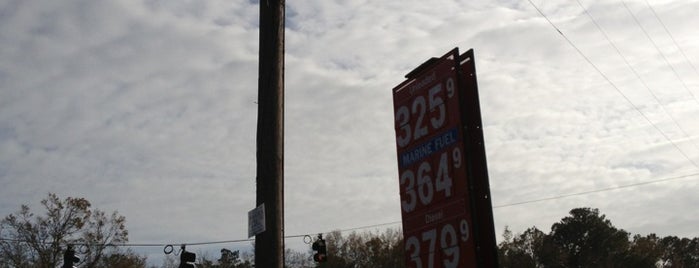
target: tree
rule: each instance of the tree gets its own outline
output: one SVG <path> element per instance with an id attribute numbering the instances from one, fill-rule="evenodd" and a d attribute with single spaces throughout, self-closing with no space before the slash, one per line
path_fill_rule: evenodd
<path id="1" fill-rule="evenodd" d="M 179 257 L 175 257 L 174 255 L 167 254 L 169 255 L 166 255 L 160 267 L 159 268 L 177 268 L 179 265 Z M 158 267 L 150 267 L 152 268 L 156 268 Z"/>
<path id="2" fill-rule="evenodd" d="M 499 244 L 499 265 L 504 268 L 513 267 L 532 268 L 541 267 L 540 262 L 540 256 L 542 255 L 543 243 L 546 234 L 534 227 L 529 228 L 523 233 L 515 237 L 513 236 L 511 231 L 506 226 L 503 236 L 505 240 Z"/>
<path id="3" fill-rule="evenodd" d="M 302 268 L 313 267 L 314 265 L 312 258 L 308 253 L 300 252 L 287 248 L 285 251 L 285 263 L 284 268 Z"/>
<path id="4" fill-rule="evenodd" d="M 115 268 L 139 268 L 146 267 L 146 257 L 138 255 L 129 250 L 122 253 L 118 252 L 107 255 L 101 259 L 99 264 L 94 267 Z"/>
<path id="5" fill-rule="evenodd" d="M 5 217 L 0 223 L 0 237 L 4 238 L 0 242 L 0 261 L 7 267 L 23 268 L 28 267 L 53 268 L 62 263 L 63 252 L 68 245 L 74 245 L 81 258 L 80 266 L 89 268 L 96 267 L 126 267 L 111 264 L 110 261 L 120 262 L 128 260 L 135 265 L 145 262 L 145 257 L 141 258 L 129 251 L 121 254 L 115 244 L 128 242 L 128 232 L 125 226 L 125 217 L 120 216 L 116 211 L 109 215 L 97 209 L 92 209 L 89 201 L 83 198 L 68 197 L 61 201 L 56 194 L 49 193 L 47 198 L 42 200 L 41 204 L 46 211 L 44 215 L 35 215 L 27 205 L 22 205 L 19 211 Z M 127 267 L 144 267 L 136 265 Z"/>
<path id="6" fill-rule="evenodd" d="M 667 267 L 680 268 L 699 267 L 699 238 L 695 238 L 691 239 L 687 238 L 679 238 L 675 236 L 669 236 L 661 239 L 659 242 L 662 252 L 662 263 Z"/>
<path id="7" fill-rule="evenodd" d="M 401 232 L 395 230 L 389 229 L 380 234 L 367 233 L 359 234 L 355 232 L 350 233 L 347 237 L 343 237 L 340 231 L 334 231 L 325 235 L 325 237 L 328 253 L 328 261 L 324 263 L 319 263 L 317 267 L 350 268 L 368 267 L 379 268 L 394 268 L 405 267 L 404 254 L 404 246 Z"/>
<path id="8" fill-rule="evenodd" d="M 659 238 L 654 234 L 650 234 L 646 236 L 642 236 L 637 234 L 638 235 L 634 235 L 629 247 L 627 255 L 624 262 L 631 267 L 653 267 L 657 264 L 662 266 L 662 261 L 663 253 Z"/>
<path id="9" fill-rule="evenodd" d="M 559 250 L 559 254 L 562 258 L 562 263 L 551 263 L 551 266 L 556 267 L 562 264 L 566 267 L 617 267 L 622 266 L 626 252 L 629 246 L 629 235 L 626 231 L 617 229 L 612 225 L 611 221 L 605 218 L 605 215 L 600 215 L 598 209 L 584 208 L 577 208 L 570 211 L 570 216 L 564 217 L 559 223 L 555 223 L 551 228 L 551 232 L 547 238 L 549 243 Z"/>
<path id="10" fill-rule="evenodd" d="M 253 266 L 250 258 L 241 259 L 241 255 L 239 250 L 232 251 L 224 248 L 220 250 L 221 256 L 216 262 L 204 254 L 201 253 L 197 254 L 199 258 L 197 265 L 197 267 L 206 268 L 252 268 Z"/>
<path id="11" fill-rule="evenodd" d="M 527 229 L 524 233 L 514 236 L 507 226 L 503 234 L 504 239 L 498 246 L 499 262 L 502 268 L 513 267 L 649 267 L 663 268 L 670 267 L 674 268 L 699 267 L 699 238 L 679 238 L 675 236 L 659 237 L 655 234 L 641 235 L 634 235 L 631 241 L 628 233 L 622 229 L 615 228 L 609 220 L 596 209 L 586 208 L 577 208 L 570 211 L 570 215 L 565 217 L 553 225 L 549 234 L 545 234 L 534 227 Z"/>

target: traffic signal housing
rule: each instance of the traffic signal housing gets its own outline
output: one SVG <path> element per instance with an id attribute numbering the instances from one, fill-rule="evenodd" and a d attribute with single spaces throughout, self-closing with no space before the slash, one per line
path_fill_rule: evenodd
<path id="1" fill-rule="evenodd" d="M 74 264 L 80 261 L 80 257 L 79 259 L 75 254 L 75 251 L 73 250 L 71 245 L 68 245 L 68 246 L 64 252 L 64 260 L 62 268 L 74 268 Z"/>
<path id="2" fill-rule="evenodd" d="M 181 246 L 180 260 L 180 264 L 178 268 L 193 268 L 196 266 L 193 264 L 196 260 L 196 254 L 191 252 L 186 251 L 184 245 Z"/>
<path id="3" fill-rule="evenodd" d="M 312 245 L 312 249 L 318 252 L 313 255 L 314 262 L 327 262 L 327 248 L 325 240 L 322 238 L 322 234 L 318 234 L 318 238 Z"/>

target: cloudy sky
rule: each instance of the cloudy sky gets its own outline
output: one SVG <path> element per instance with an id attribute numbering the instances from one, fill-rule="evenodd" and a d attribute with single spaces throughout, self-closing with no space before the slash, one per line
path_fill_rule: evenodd
<path id="1" fill-rule="evenodd" d="M 391 88 L 401 82 L 405 74 L 430 57 L 439 56 L 455 47 L 475 50 L 495 221 L 498 234 L 506 225 L 516 233 L 534 225 L 545 231 L 574 207 L 597 207 L 618 227 L 640 234 L 698 236 L 699 164 L 699 49 L 699 0 L 579 1 L 505 0 L 481 1 L 434 0 L 426 1 L 312 0 L 286 2 L 285 221 L 287 235 L 307 234 L 401 221 Z M 245 0 L 34 1 L 0 0 L 0 215 L 15 212 L 23 203 L 36 205 L 49 192 L 88 199 L 98 208 L 126 215 L 131 243 L 173 243 L 247 239 L 247 212 L 255 206 L 255 154 L 259 1 Z M 153 260 L 162 257 L 161 249 L 137 249 Z M 529 201 L 612 188 L 616 189 L 522 204 Z M 301 249 L 301 239 L 288 239 L 288 244 Z M 214 246 L 250 248 L 249 243 Z M 388 224 L 370 230 L 401 226 Z M 550 21 L 538 13 L 535 4 Z"/>

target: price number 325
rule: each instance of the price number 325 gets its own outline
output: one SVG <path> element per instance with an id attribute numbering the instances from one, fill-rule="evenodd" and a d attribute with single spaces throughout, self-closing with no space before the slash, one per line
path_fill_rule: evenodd
<path id="1" fill-rule="evenodd" d="M 442 84 L 441 83 L 434 86 L 427 91 L 427 96 L 421 95 L 416 97 L 410 106 L 401 106 L 397 108 L 395 117 L 398 128 L 396 132 L 397 136 L 397 143 L 400 148 L 404 148 L 412 142 L 428 135 L 430 129 L 435 130 L 443 126 L 446 120 L 446 109 L 443 97 L 444 93 Z M 446 82 L 446 94 L 449 99 L 453 97 L 455 92 L 454 78 L 448 78 Z M 415 125 L 410 125 L 412 120 Z"/>

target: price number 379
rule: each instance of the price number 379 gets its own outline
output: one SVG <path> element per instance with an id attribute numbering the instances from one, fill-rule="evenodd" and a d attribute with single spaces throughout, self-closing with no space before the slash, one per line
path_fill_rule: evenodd
<path id="1" fill-rule="evenodd" d="M 458 230 L 450 223 L 444 225 L 440 228 L 431 229 L 421 233 L 420 237 L 416 236 L 411 236 L 407 238 L 405 245 L 406 254 L 408 254 L 410 263 L 409 267 L 423 268 L 424 267 L 431 268 L 435 267 L 435 254 L 438 253 L 437 246 L 439 243 L 441 254 L 437 255 L 441 258 L 441 265 L 437 264 L 436 267 L 454 268 L 459 267 L 460 255 L 459 240 L 466 242 L 469 238 L 469 229 L 468 222 L 463 218 L 459 223 Z M 422 242 L 427 244 L 426 252 L 423 253 L 421 247 Z M 426 255 L 427 259 L 423 259 Z"/>
<path id="2" fill-rule="evenodd" d="M 403 148 L 412 142 L 428 135 L 430 126 L 433 129 L 437 129 L 443 126 L 446 120 L 446 109 L 443 98 L 443 84 L 439 83 L 428 90 L 427 97 L 420 95 L 414 98 L 413 102 L 408 106 L 401 106 L 396 109 L 396 114 L 395 118 L 398 125 L 396 132 L 397 138 L 397 143 L 399 148 Z M 454 96 L 455 86 L 453 78 L 447 78 L 446 85 L 447 97 L 450 98 Z M 412 126 L 411 125 L 412 117 L 416 117 Z M 425 122 L 429 119 L 429 123 Z"/>

